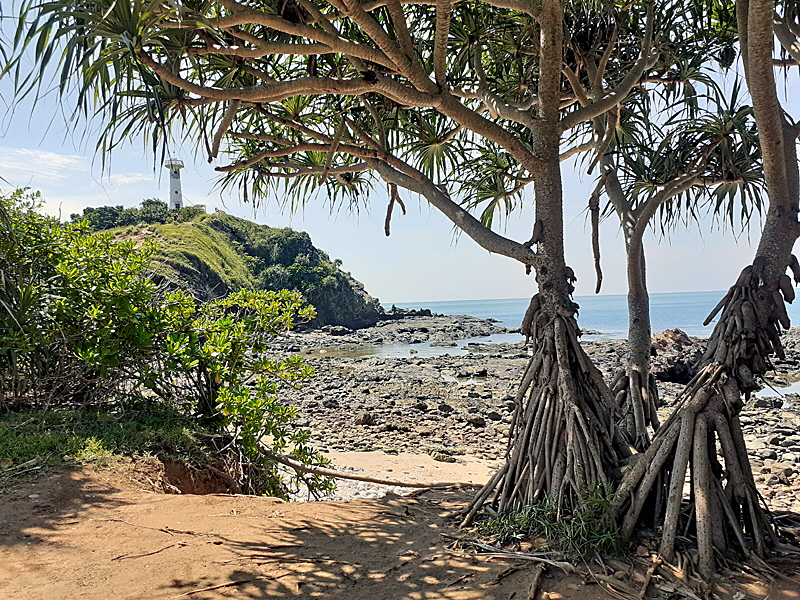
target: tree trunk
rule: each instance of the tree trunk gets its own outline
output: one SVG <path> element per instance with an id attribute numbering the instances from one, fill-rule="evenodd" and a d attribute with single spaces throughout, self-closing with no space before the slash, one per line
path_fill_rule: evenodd
<path id="1" fill-rule="evenodd" d="M 629 317 L 627 366 L 615 375 L 611 387 L 615 402 L 622 410 L 621 428 L 636 449 L 641 452 L 650 445 L 649 426 L 656 432 L 659 426 L 657 412 L 658 394 L 654 379 L 650 376 L 651 328 L 649 298 L 646 283 L 645 259 L 643 241 L 644 227 L 638 227 L 638 220 L 618 181 L 611 158 L 603 158 L 603 165 L 606 170 L 605 185 L 606 191 L 619 218 L 625 241 L 626 251 L 626 269 L 628 288 L 627 300 Z"/>
<path id="2" fill-rule="evenodd" d="M 714 572 L 714 553 L 735 550 L 744 556 L 765 554 L 775 534 L 761 507 L 738 417 L 745 397 L 759 387 L 754 377 L 765 374 L 769 355 L 784 356 L 779 333 L 790 326 L 784 302 L 792 302 L 796 294 L 786 270 L 790 265 L 800 281 L 800 266 L 791 251 L 798 236 L 798 169 L 794 134 L 785 121 L 777 96 L 772 68 L 772 2 L 751 0 L 736 3 L 746 72 L 758 126 L 770 207 L 753 264 L 745 268 L 736 282 L 706 321 L 721 314 L 700 364 L 703 368 L 683 392 L 677 409 L 658 432 L 650 448 L 631 465 L 612 503 L 621 523 L 623 537 L 629 537 L 637 524 L 662 528 L 661 554 L 666 560 L 673 560 L 678 530 L 696 535 L 700 573 L 708 577 Z M 684 497 L 687 467 L 691 474 L 691 488 L 688 498 Z"/>
<path id="3" fill-rule="evenodd" d="M 562 51 L 562 16 L 559 0 L 545 0 L 542 9 L 538 130 L 534 132 L 534 153 L 546 161 L 534 179 L 536 230 L 542 233 L 535 241 L 541 261 L 535 270 L 539 292 L 532 299 L 521 329 L 533 342 L 534 352 L 518 389 L 505 465 L 477 495 L 468 510 L 463 524 L 468 525 L 487 501 L 498 511 L 505 512 L 544 500 L 555 501 L 561 513 L 567 513 L 590 491 L 599 488 L 610 491 L 612 479 L 618 471 L 619 457 L 630 453 L 615 424 L 618 416 L 603 378 L 578 343 L 579 330 L 575 317 L 578 306 L 571 300 L 573 276 L 564 259 L 562 183 L 559 159 L 559 111 Z"/>
<path id="4" fill-rule="evenodd" d="M 646 285 L 645 258 L 641 236 L 634 232 L 631 236 L 626 233 L 626 248 L 628 291 L 627 297 L 629 317 L 627 381 L 627 393 L 622 405 L 624 415 L 626 419 L 625 430 L 637 451 L 645 451 L 650 444 L 648 425 L 652 427 L 654 432 L 658 430 L 659 424 L 657 413 L 658 397 L 655 382 L 650 373 L 651 343 L 652 332 L 650 319 L 649 296 Z"/>

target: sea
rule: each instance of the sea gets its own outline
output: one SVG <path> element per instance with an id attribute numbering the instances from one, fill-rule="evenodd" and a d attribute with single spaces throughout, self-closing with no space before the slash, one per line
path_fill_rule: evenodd
<path id="1" fill-rule="evenodd" d="M 666 329 L 679 328 L 691 336 L 707 338 L 713 330 L 714 321 L 705 328 L 703 322 L 726 292 L 720 291 L 703 291 L 699 292 L 650 293 L 651 328 L 653 333 L 660 332 Z M 451 315 L 468 315 L 481 318 L 492 318 L 498 320 L 500 325 L 512 328 L 519 327 L 530 299 L 525 297 L 504 299 L 417 302 L 396 302 L 396 306 L 403 308 L 427 308 L 436 313 Z M 581 328 L 600 332 L 600 337 L 627 338 L 628 320 L 626 295 L 597 295 L 593 296 L 577 296 L 573 299 L 580 307 L 578 321 Z M 800 324 L 800 306 L 788 305 L 788 311 L 792 322 Z M 391 309 L 390 303 L 384 308 Z"/>

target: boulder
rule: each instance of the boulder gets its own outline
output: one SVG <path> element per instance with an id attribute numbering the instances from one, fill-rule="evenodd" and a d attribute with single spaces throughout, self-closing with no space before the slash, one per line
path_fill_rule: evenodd
<path id="1" fill-rule="evenodd" d="M 692 338 L 678 328 L 666 330 L 654 335 L 651 342 L 651 348 L 654 355 L 651 361 L 651 370 L 656 380 L 684 384 L 688 383 L 697 372 L 695 365 L 702 356 L 705 349 L 705 341 L 699 338 Z"/>

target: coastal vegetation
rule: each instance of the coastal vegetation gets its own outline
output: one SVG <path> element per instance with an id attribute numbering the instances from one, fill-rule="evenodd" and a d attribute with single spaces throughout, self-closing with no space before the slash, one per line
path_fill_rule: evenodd
<path id="1" fill-rule="evenodd" d="M 796 295 L 787 269 L 800 281 L 800 265 L 790 252 L 798 236 L 797 126 L 784 114 L 776 89 L 773 30 L 791 65 L 798 60 L 796 11 L 759 0 L 731 2 L 649 1 L 624 4 L 502 0 L 471 3 L 332 0 L 286 2 L 222 0 L 217 4 L 62 0 L 24 5 L 8 71 L 16 71 L 20 96 L 38 89 L 36 78 L 20 75 L 32 57 L 36 75 L 56 69 L 63 102 L 75 102 L 74 118 L 91 113 L 104 123 L 98 147 L 106 151 L 134 133 L 165 144 L 174 133 L 193 138 L 211 161 L 218 160 L 223 190 L 239 190 L 244 201 L 260 202 L 278 194 L 297 207 L 320 187 L 332 202 L 359 202 L 378 185 L 387 187 L 386 234 L 403 192 L 418 194 L 484 249 L 520 262 L 520 272 L 534 272 L 538 287 L 521 327 L 534 350 L 517 391 L 507 460 L 468 507 L 462 524 L 469 525 L 486 506 L 502 515 L 547 502 L 556 519 L 577 515 L 588 490 L 606 493 L 623 542 L 642 524 L 661 530 L 661 556 L 673 559 L 679 526 L 696 539 L 701 574 L 713 574 L 716 550 L 763 558 L 777 537 L 761 506 L 739 426 L 739 412 L 773 354 L 782 355 L 779 333 L 790 326 L 784 305 Z M 647 362 L 650 346 L 642 235 L 653 219 L 695 209 L 695 187 L 716 189 L 715 209 L 729 213 L 738 193 L 749 215 L 761 196 L 745 188 L 760 166 L 768 201 L 757 254 L 715 311 L 721 314 L 701 366 L 666 423 L 659 425 Z M 598 220 L 600 189 L 604 189 L 622 221 L 628 253 L 632 324 L 629 367 L 611 383 L 622 406 L 580 345 L 572 272 L 564 259 L 562 161 L 581 154 L 602 171 L 590 209 Z M 753 112 L 729 98 L 697 105 L 696 83 L 711 89 L 710 63 L 733 64 L 737 42 Z M 188 348 L 207 326 L 223 327 L 225 309 L 259 311 L 263 296 L 243 294 L 192 310 L 181 300 Z M 535 199 L 530 239 L 519 242 L 496 232 L 491 225 L 523 204 L 529 186 Z M 202 419 L 230 420 L 212 411 L 229 397 L 211 385 L 195 405 Z M 232 407 L 249 406 L 249 391 L 224 378 Z M 656 145 L 655 156 L 642 152 L 641 145 Z M 654 115 L 663 103 L 676 113 Z M 684 495 L 687 472 L 693 485 Z M 653 162 L 666 152 L 667 164 Z"/>
<path id="2" fill-rule="evenodd" d="M 301 293 L 317 311 L 310 323 L 315 326 L 334 325 L 361 327 L 375 324 L 382 310 L 378 302 L 367 295 L 362 285 L 341 269 L 341 261 L 331 259 L 326 252 L 314 246 L 307 233 L 289 228 L 275 228 L 260 224 L 219 211 L 209 214 L 195 207 L 185 207 L 177 211 L 170 209 L 165 202 L 155 199 L 146 199 L 137 207 L 88 207 L 80 214 L 71 215 L 73 223 L 86 222 L 96 231 L 106 231 L 116 239 L 152 242 L 155 248 L 151 278 L 173 289 L 181 289 L 200 301 L 222 298 L 236 290 L 293 290 Z"/>
<path id="3" fill-rule="evenodd" d="M 64 223 L 38 213 L 38 196 L 22 190 L 0 199 L 0 307 L 0 368 L 0 413 L 28 410 L 59 410 L 56 417 L 44 411 L 17 425 L 13 416 L 2 422 L 4 446 L 29 435 L 31 439 L 6 455 L 28 460 L 31 447 L 52 461 L 53 447 L 62 442 L 61 452 L 79 458 L 87 452 L 102 453 L 124 446 L 165 452 L 180 451 L 189 459 L 201 452 L 211 457 L 238 490 L 284 496 L 301 484 L 312 494 L 330 489 L 330 479 L 285 471 L 264 451 L 321 467 L 328 462 L 307 444 L 308 432 L 291 425 L 297 411 L 280 400 L 281 387 L 299 385 L 313 373 L 299 357 L 272 359 L 263 352 L 273 336 L 315 316 L 298 291 L 238 290 L 221 299 L 200 303 L 181 290 L 171 291 L 158 286 L 149 275 L 157 247 L 153 240 L 117 240 L 111 232 L 90 233 L 83 223 Z M 172 414 L 172 418 L 150 431 L 148 444 L 143 444 L 137 424 L 142 414 Z M 120 430 L 109 439 L 102 422 Z M 206 439 L 206 448 L 195 441 L 199 436 Z M 76 409 L 90 409 L 79 417 Z M 165 426 L 172 419 L 178 428 Z M 120 437 L 127 427 L 130 437 Z"/>

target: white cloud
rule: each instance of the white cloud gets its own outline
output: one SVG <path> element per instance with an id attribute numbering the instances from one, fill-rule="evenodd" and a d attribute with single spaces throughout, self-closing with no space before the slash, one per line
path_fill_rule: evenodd
<path id="1" fill-rule="evenodd" d="M 148 174 L 136 173 L 126 173 L 124 174 L 114 174 L 109 177 L 109 181 L 114 185 L 128 185 L 145 182 L 150 183 L 154 183 L 154 177 L 152 173 Z"/>
<path id="2" fill-rule="evenodd" d="M 0 147 L 0 175 L 16 186 L 24 186 L 36 181 L 43 180 L 53 181 L 66 179 L 77 172 L 86 173 L 90 172 L 90 164 L 84 156 L 62 154 L 34 149 Z"/>

